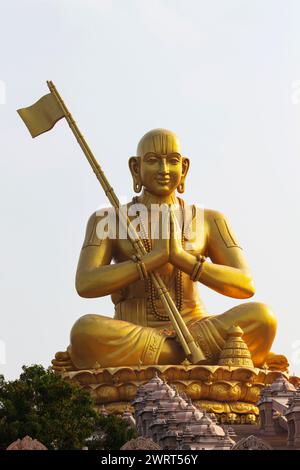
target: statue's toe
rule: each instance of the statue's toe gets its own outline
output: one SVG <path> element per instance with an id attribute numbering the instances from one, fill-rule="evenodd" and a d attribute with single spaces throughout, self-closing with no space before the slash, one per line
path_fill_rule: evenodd
<path id="1" fill-rule="evenodd" d="M 63 361 L 70 360 L 70 357 L 68 352 L 66 351 L 62 352 L 57 352 L 55 355 L 55 359 L 58 361 Z"/>
<path id="2" fill-rule="evenodd" d="M 54 357 L 56 358 L 51 361 L 52 365 L 52 369 L 56 371 L 61 372 L 67 371 L 76 370 L 76 368 L 72 362 L 69 354 L 68 351 L 64 351 L 66 352 L 57 352 Z"/>

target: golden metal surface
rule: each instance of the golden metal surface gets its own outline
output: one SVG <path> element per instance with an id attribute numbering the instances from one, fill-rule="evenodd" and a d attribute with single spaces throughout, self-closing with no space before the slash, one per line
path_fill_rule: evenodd
<path id="1" fill-rule="evenodd" d="M 99 297 L 110 294 L 115 304 L 115 319 L 97 315 L 85 315 L 76 322 L 72 330 L 68 356 L 64 356 L 65 366 L 75 369 L 92 369 L 96 363 L 104 367 L 144 364 L 180 364 L 185 357 L 185 353 L 177 341 L 163 332 L 172 329 L 170 322 L 155 319 L 148 304 L 148 296 L 135 265 L 131 260 L 132 246 L 128 240 L 107 238 L 98 240 L 95 234 L 97 225 L 102 217 L 93 213 L 88 223 L 85 240 L 78 264 L 76 286 L 79 294 L 85 298 Z M 200 279 L 201 283 L 226 296 L 245 299 L 254 295 L 254 283 L 244 253 L 239 245 L 228 220 L 222 213 L 206 208 L 203 213 L 202 235 L 195 242 L 191 250 L 184 248 L 173 224 L 170 240 L 152 240 L 152 251 L 144 256 L 143 260 L 148 273 L 157 271 L 169 286 L 168 291 L 174 300 L 177 287 L 170 282 L 176 268 L 182 272 L 183 300 L 181 316 L 206 358 L 206 363 L 217 363 L 225 342 L 228 330 L 234 325 L 239 325 L 244 332 L 243 340 L 248 345 L 254 365 L 260 367 L 267 361 L 276 330 L 276 320 L 269 307 L 264 304 L 253 302 L 244 303 L 220 315 L 209 315 L 204 307 L 195 284 L 190 278 L 199 254 L 208 257 L 211 261 L 203 263 Z M 135 189 L 143 190 L 137 201 L 150 209 L 151 204 L 178 203 L 175 192 L 178 187 L 184 188 L 190 160 L 181 155 L 181 150 L 177 136 L 169 130 L 157 129 L 145 135 L 138 147 L 138 156 L 130 158 L 129 163 Z M 272 360 L 281 369 L 288 367 L 285 357 L 272 355 Z M 55 365 L 59 368 L 59 355 Z"/>
<path id="2" fill-rule="evenodd" d="M 32 137 L 35 137 L 39 135 L 52 129 L 56 122 L 64 117 L 64 113 L 62 111 L 53 94 L 51 93 L 44 96 L 33 105 L 29 107 L 20 109 L 19 108 L 18 112 L 28 129 Z"/>

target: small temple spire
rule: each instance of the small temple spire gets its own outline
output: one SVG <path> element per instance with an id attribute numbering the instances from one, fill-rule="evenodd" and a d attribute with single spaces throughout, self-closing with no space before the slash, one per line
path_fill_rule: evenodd
<path id="1" fill-rule="evenodd" d="M 246 343 L 242 340 L 243 331 L 238 325 L 234 325 L 228 330 L 227 334 L 227 338 L 224 345 L 223 349 L 221 352 L 219 360 L 218 365 L 236 367 L 245 367 L 254 368 L 254 365 L 251 356 L 250 352 Z"/>

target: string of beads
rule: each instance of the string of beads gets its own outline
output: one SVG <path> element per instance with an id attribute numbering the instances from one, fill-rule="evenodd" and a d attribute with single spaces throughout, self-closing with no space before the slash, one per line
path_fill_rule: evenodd
<path id="1" fill-rule="evenodd" d="M 149 276 L 144 280 L 146 285 L 145 289 L 148 294 L 148 298 L 151 310 L 151 312 L 154 316 L 156 318 L 161 321 L 169 321 L 169 316 L 159 312 L 155 301 L 159 298 L 156 291 L 155 287 L 152 282 Z M 175 280 L 175 286 L 176 306 L 179 312 L 182 310 L 183 300 L 183 286 L 182 271 L 176 268 L 173 269 L 176 269 Z M 151 253 L 152 247 L 151 240 L 147 236 L 143 219 L 140 211 L 136 211 L 139 218 L 140 234 L 143 243 L 147 253 Z M 133 204 L 138 204 L 137 197 L 133 197 Z M 182 230 L 182 246 L 184 246 L 184 242 L 183 229 Z M 183 210 L 183 204 L 181 200 L 181 209 Z"/>

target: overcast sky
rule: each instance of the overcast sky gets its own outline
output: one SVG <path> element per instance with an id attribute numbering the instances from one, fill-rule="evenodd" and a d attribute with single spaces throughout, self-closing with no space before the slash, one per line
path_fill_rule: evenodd
<path id="1" fill-rule="evenodd" d="M 1 220 L 0 269 L 0 371 L 9 379 L 17 377 L 23 364 L 40 363 L 47 367 L 56 352 L 67 348 L 70 329 L 77 318 L 86 313 L 98 313 L 113 316 L 111 298 L 81 299 L 75 291 L 74 280 L 77 262 L 89 214 L 107 201 L 66 123 L 61 120 L 52 131 L 33 140 L 16 112 L 17 108 L 28 106 L 47 93 L 46 80 L 53 80 L 119 196 L 128 199 L 132 197 L 132 184 L 126 160 L 135 153 L 138 140 L 148 130 L 158 127 L 170 128 L 179 134 L 184 152 L 192 161 L 184 200 L 222 211 L 226 214 L 244 249 L 253 273 L 257 291 L 253 300 L 270 304 L 278 319 L 278 331 L 273 350 L 287 355 L 291 363 L 291 371 L 300 374 L 300 222 L 299 218 L 300 86 L 300 1 L 293 0 L 0 0 L 0 198 Z M 221 313 L 242 301 L 227 298 L 199 285 L 208 309 L 212 313 Z"/>

